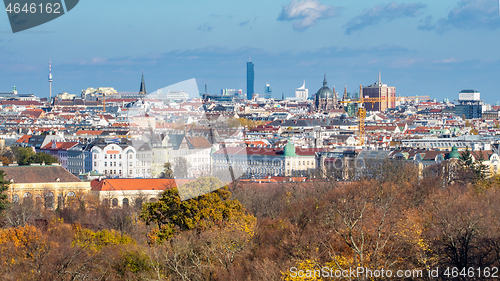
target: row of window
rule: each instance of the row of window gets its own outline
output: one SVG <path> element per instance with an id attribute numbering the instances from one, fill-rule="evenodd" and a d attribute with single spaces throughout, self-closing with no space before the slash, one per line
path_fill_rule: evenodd
<path id="1" fill-rule="evenodd" d="M 241 164 L 254 165 L 259 165 L 276 166 L 280 166 L 284 163 L 279 161 L 265 160 L 235 160 L 237 161 L 230 160 L 231 165 L 232 164 L 238 164 L 243 165 Z M 307 161 L 303 160 L 305 161 L 300 161 L 294 162 L 296 161 L 287 162 L 287 166 L 294 165 L 305 166 L 309 166 L 314 164 L 314 161 Z M 213 162 L 217 163 L 227 163 L 227 159 L 218 159 Z"/>

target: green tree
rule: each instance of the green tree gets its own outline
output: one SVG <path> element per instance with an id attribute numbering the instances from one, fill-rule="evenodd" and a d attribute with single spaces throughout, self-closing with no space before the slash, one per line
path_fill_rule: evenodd
<path id="1" fill-rule="evenodd" d="M 480 151 L 478 159 L 474 159 L 468 147 L 467 147 L 465 151 L 462 152 L 459 161 L 463 169 L 471 171 L 474 173 L 474 180 L 477 181 L 484 180 L 487 176 L 488 174 L 487 167 L 484 163 L 484 159 L 482 159 L 482 154 Z"/>
<path id="2" fill-rule="evenodd" d="M 3 192 L 6 192 L 8 189 L 10 182 L 4 179 L 5 174 L 4 171 L 0 170 L 0 212 L 5 210 L 8 206 L 8 196 Z"/>
<path id="3" fill-rule="evenodd" d="M 30 160 L 31 158 L 35 153 L 31 147 L 18 147 L 15 146 L 11 147 L 13 153 L 16 160 L 19 165 L 28 165 L 31 163 Z"/>
<path id="4" fill-rule="evenodd" d="M 43 152 L 38 152 L 30 157 L 29 162 L 29 164 L 33 163 L 37 163 L 41 164 L 44 163 L 48 165 L 52 164 L 53 163 L 58 163 L 58 159 L 55 157 L 47 153 Z"/>
<path id="5" fill-rule="evenodd" d="M 166 162 L 164 165 L 164 171 L 161 173 L 160 178 L 174 179 L 174 175 L 172 169 L 171 164 L 170 162 Z"/>
<path id="6" fill-rule="evenodd" d="M 468 147 L 466 147 L 466 150 L 462 152 L 460 158 L 459 157 L 460 164 L 464 167 L 471 169 L 473 168 L 474 164 L 474 160 L 472 156 Z"/>
<path id="7" fill-rule="evenodd" d="M 150 241 L 158 242 L 160 243 L 173 237 L 177 233 L 189 230 L 195 230 L 200 233 L 206 230 L 226 227 L 230 225 L 238 224 L 244 229 L 250 229 L 255 222 L 255 217 L 247 213 L 243 205 L 237 200 L 231 200 L 231 194 L 226 187 L 188 200 L 182 201 L 179 196 L 177 186 L 164 191 L 158 201 L 144 204 L 140 217 L 149 225 L 155 225 L 158 227 L 152 231 L 149 236 Z M 198 180 L 200 184 L 211 184 L 217 181 L 222 184 L 217 178 L 202 178 Z"/>

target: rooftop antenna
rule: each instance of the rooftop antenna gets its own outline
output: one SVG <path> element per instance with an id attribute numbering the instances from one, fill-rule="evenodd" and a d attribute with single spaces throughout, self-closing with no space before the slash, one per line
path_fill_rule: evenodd
<path id="1" fill-rule="evenodd" d="M 51 86 L 53 79 L 51 71 L 51 58 L 49 61 L 49 73 L 48 77 L 49 87 L 49 102 L 51 102 L 51 98 L 52 88 Z"/>
<path id="2" fill-rule="evenodd" d="M 381 83 L 381 73 L 379 68 L 378 82 L 379 86 Z"/>

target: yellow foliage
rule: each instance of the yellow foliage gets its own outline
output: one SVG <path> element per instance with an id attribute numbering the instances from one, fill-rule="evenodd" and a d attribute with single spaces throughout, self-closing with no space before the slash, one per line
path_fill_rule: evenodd
<path id="1" fill-rule="evenodd" d="M 299 261 L 289 270 L 285 272 L 281 272 L 283 278 L 287 281 L 306 281 L 321 280 L 321 267 L 316 260 L 302 260 L 304 261 Z"/>
<path id="2" fill-rule="evenodd" d="M 96 251 L 100 251 L 103 247 L 107 246 L 116 245 L 121 245 L 135 243 L 133 239 L 125 235 L 120 235 L 117 231 L 113 230 L 104 230 L 96 232 L 89 229 L 82 229 L 79 227 L 77 227 L 77 232 L 71 246 L 78 246 L 83 248 L 87 248 Z"/>

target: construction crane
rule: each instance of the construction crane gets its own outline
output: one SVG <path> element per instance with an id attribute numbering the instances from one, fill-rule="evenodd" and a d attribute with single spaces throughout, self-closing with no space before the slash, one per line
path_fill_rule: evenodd
<path id="1" fill-rule="evenodd" d="M 365 126 L 366 112 L 366 108 L 364 107 L 364 103 L 368 103 L 369 101 L 372 105 L 372 109 L 375 102 L 384 102 L 387 98 L 383 96 L 379 98 L 375 97 L 363 97 L 362 90 L 362 85 L 360 85 L 360 96 L 359 100 L 341 101 L 338 103 L 357 103 L 358 105 L 357 117 L 358 119 L 358 129 L 359 141 L 359 145 L 362 146 L 365 144 Z"/>

